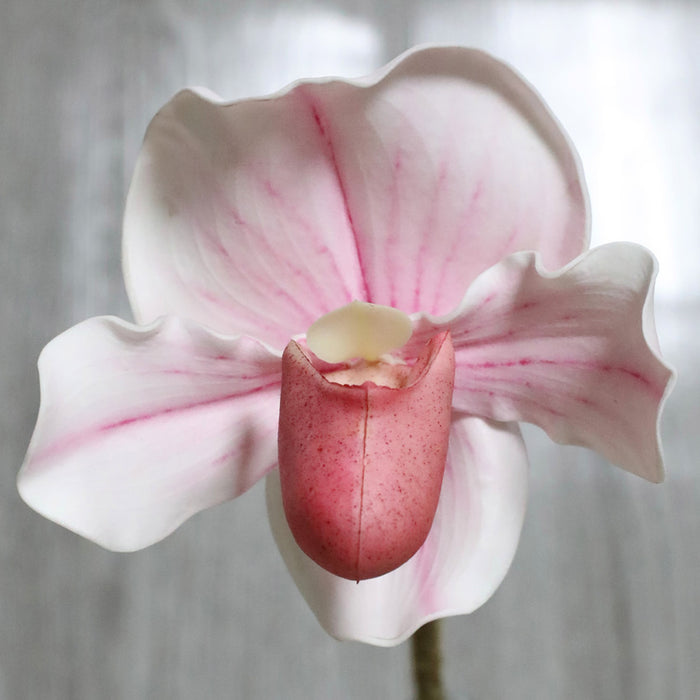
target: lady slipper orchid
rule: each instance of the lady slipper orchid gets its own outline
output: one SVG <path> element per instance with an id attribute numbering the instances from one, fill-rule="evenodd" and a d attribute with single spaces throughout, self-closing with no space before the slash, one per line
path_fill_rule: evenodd
<path id="1" fill-rule="evenodd" d="M 515 552 L 525 509 L 527 462 L 517 421 L 537 423 L 555 440 L 593 448 L 611 462 L 656 483 L 664 478 L 657 424 L 673 373 L 659 358 L 650 296 L 656 264 L 648 252 L 634 244 L 612 244 L 588 252 L 588 210 L 583 178 L 571 144 L 538 96 L 513 70 L 481 52 L 460 48 L 429 48 L 409 52 L 370 78 L 358 81 L 322 80 L 299 83 L 273 97 L 226 104 L 206 91 L 182 91 L 156 115 L 148 130 L 128 196 L 124 226 L 124 274 L 138 326 L 110 317 L 88 319 L 53 340 L 39 358 L 42 400 L 37 425 L 18 482 L 21 495 L 37 512 L 112 550 L 134 550 L 155 543 L 201 509 L 235 498 L 266 475 L 268 510 L 274 536 L 294 580 L 322 624 L 334 636 L 384 645 L 399 643 L 429 619 L 472 611 L 490 597 L 505 575 Z"/>

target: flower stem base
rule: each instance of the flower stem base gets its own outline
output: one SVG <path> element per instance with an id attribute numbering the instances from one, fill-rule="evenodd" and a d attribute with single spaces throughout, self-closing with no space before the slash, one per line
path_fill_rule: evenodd
<path id="1" fill-rule="evenodd" d="M 440 624 L 438 619 L 426 624 L 417 630 L 411 638 L 414 680 L 416 687 L 416 700 L 445 700 L 442 678 L 442 657 L 440 647 Z"/>

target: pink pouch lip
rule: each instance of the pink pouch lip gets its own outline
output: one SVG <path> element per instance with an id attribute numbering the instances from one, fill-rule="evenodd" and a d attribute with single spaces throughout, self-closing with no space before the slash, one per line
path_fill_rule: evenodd
<path id="1" fill-rule="evenodd" d="M 449 437 L 454 370 L 454 353 L 449 333 L 443 332 L 431 339 L 412 367 L 386 365 L 386 372 L 395 377 L 396 372 L 403 373 L 403 387 L 394 388 L 367 381 L 357 385 L 339 384 L 324 378 L 298 344 L 292 341 L 284 352 L 279 432 L 279 457 L 283 502 L 287 520 L 300 548 L 319 565 L 336 575 L 355 580 L 377 577 L 396 568 L 409 559 L 423 543 L 431 527 L 440 493 Z"/>

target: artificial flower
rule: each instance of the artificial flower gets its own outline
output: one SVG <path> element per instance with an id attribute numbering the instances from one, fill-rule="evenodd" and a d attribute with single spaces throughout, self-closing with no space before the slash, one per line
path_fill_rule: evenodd
<path id="1" fill-rule="evenodd" d="M 197 511 L 234 498 L 266 476 L 268 508 L 273 534 L 291 574 L 323 626 L 334 636 L 384 645 L 399 643 L 429 619 L 472 611 L 491 596 L 507 572 L 517 545 L 526 503 L 527 461 L 517 421 L 535 422 L 555 440 L 593 448 L 612 463 L 655 482 L 664 478 L 658 433 L 659 413 L 673 373 L 660 359 L 654 331 L 651 292 L 656 263 L 647 251 L 631 244 L 612 244 L 588 252 L 588 206 L 581 170 L 570 142 L 537 94 L 510 68 L 481 52 L 460 48 L 429 48 L 409 52 L 373 76 L 359 81 L 319 80 L 299 83 L 272 97 L 226 104 L 206 91 L 182 91 L 156 115 L 147 132 L 127 200 L 124 228 L 124 279 L 138 325 L 108 317 L 88 319 L 50 342 L 40 357 L 41 404 L 36 428 L 18 482 L 23 499 L 45 516 L 112 550 L 136 550 L 162 539 Z M 410 316 L 412 334 L 390 360 L 410 368 L 433 339 L 449 337 L 454 350 L 454 379 L 439 501 L 425 541 L 409 559 L 388 573 L 357 583 L 330 573 L 301 551 L 289 529 L 277 467 L 282 353 L 292 340 L 320 375 L 340 368 L 324 364 L 305 347 L 305 331 L 322 317 L 355 301 L 390 307 Z"/>

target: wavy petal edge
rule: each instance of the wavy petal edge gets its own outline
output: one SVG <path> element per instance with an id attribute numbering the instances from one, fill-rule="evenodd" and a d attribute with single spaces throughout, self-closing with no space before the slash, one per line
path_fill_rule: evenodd
<path id="1" fill-rule="evenodd" d="M 529 262 L 541 279 L 557 281 L 579 267 L 590 262 L 594 256 L 614 254 L 624 261 L 625 252 L 639 257 L 646 264 L 644 300 L 641 305 L 641 322 L 642 338 L 646 349 L 656 364 L 656 371 L 664 375 L 664 386 L 656 405 L 655 434 L 657 458 L 656 467 L 640 471 L 610 459 L 613 464 L 655 483 L 663 482 L 665 474 L 661 436 L 661 425 L 664 407 L 676 381 L 676 371 L 661 355 L 654 319 L 654 284 L 658 271 L 658 263 L 653 253 L 643 246 L 633 243 L 620 242 L 608 244 L 586 251 L 563 267 L 553 270 L 544 266 L 541 255 L 536 251 L 522 251 L 505 258 L 502 262 L 483 272 L 470 287 L 459 305 L 449 314 L 438 316 L 423 313 L 413 314 L 414 334 L 408 344 L 409 348 L 438 329 L 454 329 L 464 315 L 480 303 L 479 296 L 480 286 L 488 288 L 490 278 L 510 264 L 519 265 L 524 268 Z M 585 443 L 558 438 L 550 434 L 554 442 L 579 445 L 595 449 Z M 490 416 L 485 416 L 497 420 L 528 420 L 521 418 Z M 458 349 L 458 340 L 454 346 Z"/>
<path id="2" fill-rule="evenodd" d="M 112 551 L 135 551 L 159 541 L 200 510 L 240 495 L 276 465 L 276 448 L 251 451 L 246 440 L 276 430 L 281 358 L 255 339 L 227 337 L 178 318 L 162 318 L 145 327 L 107 316 L 88 319 L 57 336 L 44 348 L 39 359 L 41 405 L 27 454 L 17 477 L 18 492 L 26 504 L 49 519 Z M 227 438 L 227 431 L 239 422 L 244 438 Z M 152 391 L 142 400 L 137 388 L 147 384 Z M 200 458 L 207 469 L 190 469 Z M 199 426 L 194 440 L 192 425 Z M 153 471 L 138 469 L 149 464 Z M 106 364 L 112 372 L 102 372 Z"/>

